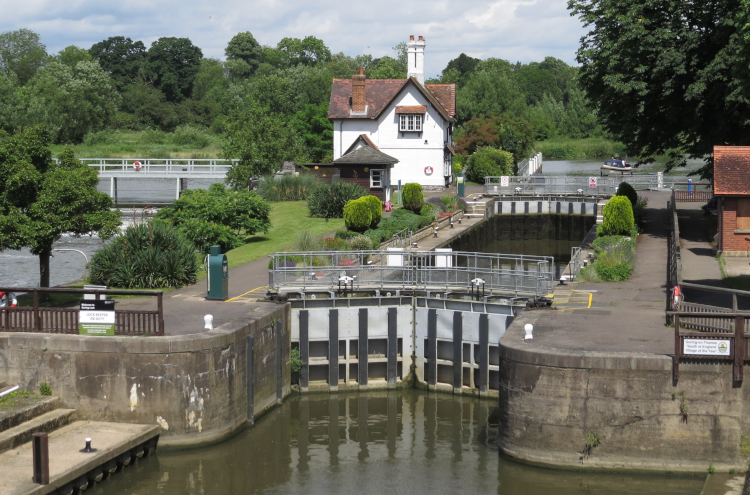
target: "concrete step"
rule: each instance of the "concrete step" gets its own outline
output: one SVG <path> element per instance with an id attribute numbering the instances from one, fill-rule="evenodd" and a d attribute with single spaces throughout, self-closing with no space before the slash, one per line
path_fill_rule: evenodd
<path id="1" fill-rule="evenodd" d="M 73 409 L 56 409 L 33 418 L 19 425 L 13 427 L 0 433 L 0 453 L 11 449 L 30 441 L 33 433 L 44 432 L 49 433 L 61 427 L 69 424 L 74 420 L 76 411 Z"/>
<path id="2" fill-rule="evenodd" d="M 36 402 L 9 414 L 0 414 L 0 433 L 46 413 L 54 410 L 62 405 L 59 397 L 43 396 Z"/>

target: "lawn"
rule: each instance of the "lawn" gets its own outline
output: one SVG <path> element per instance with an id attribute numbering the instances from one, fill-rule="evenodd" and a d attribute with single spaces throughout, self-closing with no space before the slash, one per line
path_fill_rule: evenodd
<path id="1" fill-rule="evenodd" d="M 321 218 L 311 218 L 305 201 L 296 201 L 294 202 L 271 202 L 272 210 L 270 216 L 272 226 L 267 235 L 253 237 L 250 242 L 238 248 L 228 251 L 227 256 L 230 268 L 251 262 L 276 252 L 291 248 L 294 244 L 300 232 L 305 229 L 309 230 L 313 235 L 318 236 L 343 228 L 344 224 L 343 219 L 331 219 L 327 222 Z"/>

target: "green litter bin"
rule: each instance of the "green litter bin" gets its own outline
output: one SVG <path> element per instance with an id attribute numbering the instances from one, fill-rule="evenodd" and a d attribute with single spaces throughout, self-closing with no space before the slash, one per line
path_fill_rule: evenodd
<path id="1" fill-rule="evenodd" d="M 221 253 L 221 248 L 218 244 L 210 247 L 210 253 L 208 259 L 208 270 L 207 283 L 208 293 L 206 299 L 213 300 L 226 300 L 228 297 L 228 264 L 226 255 Z"/>

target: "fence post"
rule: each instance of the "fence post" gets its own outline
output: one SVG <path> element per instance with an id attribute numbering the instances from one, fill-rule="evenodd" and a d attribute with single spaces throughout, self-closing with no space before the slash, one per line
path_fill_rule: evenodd
<path id="1" fill-rule="evenodd" d="M 164 328 L 163 307 L 163 294 L 160 290 L 157 294 L 158 316 L 159 334 L 163 336 L 165 332 Z"/>
<path id="2" fill-rule="evenodd" d="M 33 433 L 32 438 L 33 464 L 33 477 L 32 481 L 37 484 L 44 485 L 49 484 L 49 460 L 48 433 Z"/>
<path id="3" fill-rule="evenodd" d="M 734 380 L 740 383 L 743 379 L 743 373 L 746 343 L 744 336 L 744 316 L 735 316 L 734 356 Z"/>
<path id="4" fill-rule="evenodd" d="M 676 381 L 679 379 L 679 363 L 681 352 L 681 345 L 679 331 L 679 316 L 674 314 L 675 343 L 675 354 L 673 362 L 673 380 Z"/>
<path id="5" fill-rule="evenodd" d="M 33 320 L 34 328 L 36 332 L 41 332 L 41 328 L 39 314 L 39 307 L 38 290 L 34 288 L 33 293 Z"/>

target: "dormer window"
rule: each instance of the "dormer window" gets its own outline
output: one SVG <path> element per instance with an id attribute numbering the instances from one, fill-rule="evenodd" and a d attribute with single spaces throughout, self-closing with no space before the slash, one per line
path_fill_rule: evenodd
<path id="1" fill-rule="evenodd" d="M 416 115 L 408 114 L 410 115 L 400 114 L 400 132 L 422 132 L 422 115 Z"/>

